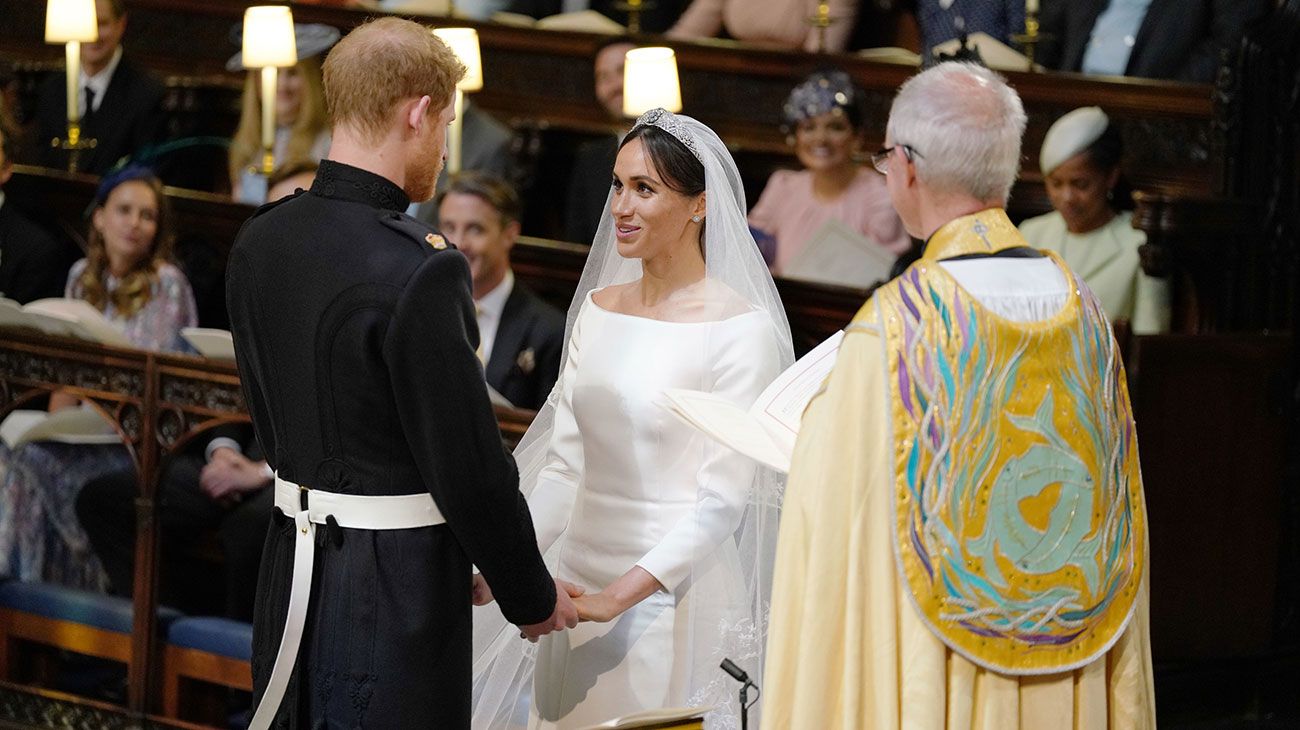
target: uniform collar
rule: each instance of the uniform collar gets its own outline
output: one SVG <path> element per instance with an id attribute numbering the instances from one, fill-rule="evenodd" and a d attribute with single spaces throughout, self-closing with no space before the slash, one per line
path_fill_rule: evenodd
<path id="1" fill-rule="evenodd" d="M 410 204 L 410 200 L 402 189 L 391 181 L 381 176 L 353 166 L 330 160 L 322 160 L 311 188 L 311 192 L 326 197 L 363 203 L 377 208 L 400 211 L 406 210 Z"/>
<path id="2" fill-rule="evenodd" d="M 990 208 L 973 214 L 957 218 L 943 225 L 930 236 L 923 249 L 922 258 L 933 262 L 971 254 L 993 254 L 1006 249 L 1024 247 L 1028 245 L 1002 208 Z"/>

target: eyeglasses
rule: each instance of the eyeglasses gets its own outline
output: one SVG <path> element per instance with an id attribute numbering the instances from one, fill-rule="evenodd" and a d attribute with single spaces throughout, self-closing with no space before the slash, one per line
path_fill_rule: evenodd
<path id="1" fill-rule="evenodd" d="M 919 158 L 923 156 L 917 151 L 909 145 L 902 144 L 883 148 L 871 155 L 871 161 L 872 165 L 876 171 L 883 175 L 888 175 L 888 168 L 889 158 L 895 149 L 901 148 L 906 156 L 909 162 L 912 161 L 914 156 Z"/>

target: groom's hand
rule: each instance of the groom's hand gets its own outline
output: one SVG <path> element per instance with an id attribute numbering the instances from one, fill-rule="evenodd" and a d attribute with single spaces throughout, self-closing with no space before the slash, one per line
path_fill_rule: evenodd
<path id="1" fill-rule="evenodd" d="M 583 589 L 570 583 L 556 579 L 556 606 L 554 611 L 548 619 L 539 623 L 520 627 L 522 636 L 531 642 L 535 642 L 542 636 L 552 632 L 576 627 L 579 621 L 577 611 L 571 596 L 582 595 Z"/>
<path id="2" fill-rule="evenodd" d="M 490 587 L 480 573 L 474 573 L 472 577 L 472 604 L 475 606 L 481 606 L 489 604 L 493 601 L 493 596 Z"/>

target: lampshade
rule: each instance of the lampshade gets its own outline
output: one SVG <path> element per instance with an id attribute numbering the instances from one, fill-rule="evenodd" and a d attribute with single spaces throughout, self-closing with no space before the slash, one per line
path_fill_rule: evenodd
<path id="1" fill-rule="evenodd" d="M 98 32 L 95 0 L 48 0 L 45 30 L 45 39 L 46 43 L 93 42 L 98 41 Z"/>
<path id="2" fill-rule="evenodd" d="M 439 28 L 432 31 L 435 35 L 448 45 L 453 52 L 466 67 L 467 71 L 463 79 L 458 83 L 457 88 L 465 92 L 479 91 L 483 86 L 483 73 L 477 31 L 472 28 Z"/>
<path id="3" fill-rule="evenodd" d="M 635 117 L 651 109 L 660 107 L 673 112 L 681 111 L 682 106 L 680 88 L 675 55 L 672 49 L 665 47 L 645 47 L 627 51 L 624 70 L 623 111 L 626 116 Z"/>
<path id="4" fill-rule="evenodd" d="M 287 5 L 255 6 L 246 8 L 243 24 L 242 59 L 245 68 L 290 67 L 297 63 L 295 32 L 291 10 Z"/>

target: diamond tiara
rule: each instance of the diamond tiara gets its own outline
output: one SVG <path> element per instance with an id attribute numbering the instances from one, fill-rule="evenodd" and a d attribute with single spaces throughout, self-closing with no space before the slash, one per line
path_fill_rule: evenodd
<path id="1" fill-rule="evenodd" d="M 698 159 L 703 162 L 694 137 L 676 115 L 662 108 L 656 108 L 643 113 L 634 124 L 633 129 L 644 126 L 655 126 L 667 132 L 679 141 Z"/>

